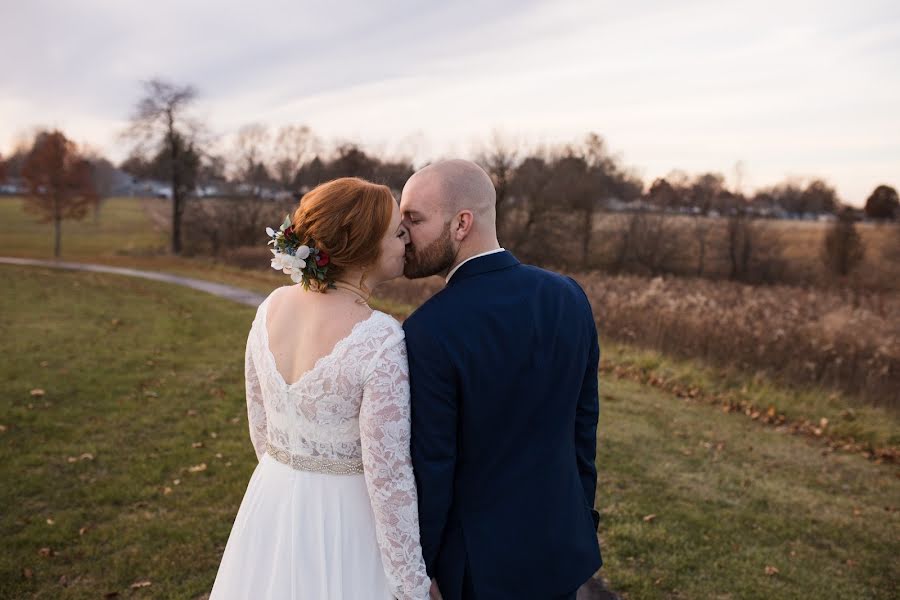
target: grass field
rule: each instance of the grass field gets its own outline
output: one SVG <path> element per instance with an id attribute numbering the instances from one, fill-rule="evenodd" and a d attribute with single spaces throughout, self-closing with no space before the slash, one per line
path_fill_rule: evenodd
<path id="1" fill-rule="evenodd" d="M 5 358 L 0 373 L 0 503 L 0 539 L 0 598 L 92 598 L 114 593 L 138 597 L 202 598 L 211 585 L 232 521 L 256 460 L 248 439 L 243 392 L 243 350 L 253 310 L 183 288 L 123 277 L 0 265 L 0 350 Z M 881 461 L 871 450 L 900 444 L 897 415 L 874 407 L 850 406 L 840 395 L 811 388 L 801 392 L 782 388 L 763 377 L 673 358 L 603 340 L 598 505 L 602 512 L 603 575 L 627 598 L 894 598 L 900 581 L 900 477 L 895 463 Z M 202 258 L 169 257 L 166 238 L 135 199 L 114 199 L 106 202 L 99 222 L 63 223 L 63 259 L 165 271 L 232 284 L 263 293 L 288 282 L 275 271 L 241 269 Z M 51 258 L 50 230 L 22 213 L 20 199 L 0 199 L 0 255 Z M 750 409 L 772 406 L 791 423 L 829 423 L 821 436 L 764 423 Z M 402 316 L 412 307 L 381 299 L 377 307 Z M 850 437 L 859 443 L 847 451 L 839 442 Z"/>
<path id="2" fill-rule="evenodd" d="M 5 543 L 0 565 L 0 597 L 93 598 L 110 593 L 140 597 L 198 598 L 208 591 L 255 459 L 247 436 L 241 358 L 253 309 L 173 286 L 123 277 L 1 266 L 0 273 L 6 283 L 0 295 L 0 348 L 5 358 L 0 386 L 0 461 L 2 472 L 0 535 Z M 900 483 L 894 466 L 870 462 L 854 454 L 824 452 L 819 441 L 787 434 L 635 382 L 605 376 L 601 381 L 598 505 L 603 514 L 601 537 L 606 564 L 602 572 L 627 598 L 891 598 L 897 595 Z"/>

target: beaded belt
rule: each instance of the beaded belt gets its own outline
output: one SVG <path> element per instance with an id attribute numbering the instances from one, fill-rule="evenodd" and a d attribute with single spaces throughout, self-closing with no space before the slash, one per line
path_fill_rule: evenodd
<path id="1" fill-rule="evenodd" d="M 316 457 L 293 454 L 281 448 L 274 446 L 266 441 L 266 451 L 278 461 L 295 469 L 305 471 L 338 475 L 364 474 L 362 459 L 332 459 L 321 457 Z"/>

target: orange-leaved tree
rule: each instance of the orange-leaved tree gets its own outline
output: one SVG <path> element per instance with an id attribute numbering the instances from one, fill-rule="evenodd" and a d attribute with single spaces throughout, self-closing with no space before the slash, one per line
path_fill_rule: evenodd
<path id="1" fill-rule="evenodd" d="M 92 181 L 90 163 L 79 154 L 77 146 L 60 131 L 38 133 L 23 166 L 22 174 L 27 186 L 25 210 L 38 215 L 41 223 L 54 223 L 54 257 L 60 257 L 61 233 L 62 221 L 68 219 L 79 220 L 84 218 L 98 199 Z"/>

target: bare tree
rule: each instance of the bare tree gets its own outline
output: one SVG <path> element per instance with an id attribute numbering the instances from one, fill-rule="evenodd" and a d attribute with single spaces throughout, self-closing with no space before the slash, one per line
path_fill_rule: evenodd
<path id="1" fill-rule="evenodd" d="M 641 268 L 653 276 L 661 275 L 672 270 L 672 262 L 679 248 L 678 229 L 672 217 L 666 215 L 637 212 L 632 214 L 629 218 L 626 252 L 630 253 L 630 258 Z"/>
<path id="2" fill-rule="evenodd" d="M 783 267 L 783 245 L 779 235 L 774 229 L 767 227 L 764 220 L 752 218 L 745 210 L 741 209 L 728 217 L 722 250 L 729 265 L 729 278 L 733 280 L 756 283 L 771 282 L 778 278 Z"/>
<path id="3" fill-rule="evenodd" d="M 709 217 L 702 215 L 697 215 L 692 218 L 692 223 L 693 237 L 697 244 L 697 260 L 695 273 L 698 277 L 702 277 L 706 269 L 705 263 L 710 235 L 714 228 L 713 222 Z"/>
<path id="4" fill-rule="evenodd" d="M 316 141 L 309 127 L 304 125 L 286 125 L 279 129 L 276 135 L 274 145 L 274 170 L 279 183 L 285 188 L 292 186 L 300 167 L 311 157 Z"/>
<path id="5" fill-rule="evenodd" d="M 843 211 L 833 223 L 826 234 L 824 239 L 822 251 L 822 259 L 829 271 L 839 277 L 846 277 L 863 258 L 865 251 L 864 245 L 860 236 L 855 227 L 855 219 L 850 211 Z"/>
<path id="6" fill-rule="evenodd" d="M 501 225 L 505 217 L 504 211 L 509 194 L 509 188 L 520 151 L 520 147 L 518 143 L 498 132 L 494 131 L 486 145 L 479 153 L 476 158 L 476 162 L 491 176 L 496 192 L 497 225 Z"/>
<path id="7" fill-rule="evenodd" d="M 525 159 L 516 169 L 509 188 L 511 193 L 521 200 L 523 221 L 515 235 L 514 243 L 518 247 L 524 246 L 534 235 L 539 224 L 544 221 L 545 215 L 552 206 L 552 193 L 549 189 L 552 179 L 552 170 L 546 161 L 541 157 L 533 156 Z"/>
<path id="8" fill-rule="evenodd" d="M 238 179 L 253 186 L 253 195 L 259 195 L 262 187 L 268 182 L 270 175 L 266 165 L 268 157 L 268 147 L 270 140 L 270 134 L 267 126 L 260 123 L 253 123 L 241 127 L 237 133 L 234 144 L 235 145 L 236 175 Z"/>
<path id="9" fill-rule="evenodd" d="M 38 134 L 31 152 L 27 155 L 22 173 L 28 188 L 25 209 L 40 216 L 40 223 L 52 222 L 54 226 L 54 257 L 59 258 L 61 249 L 61 224 L 64 219 L 83 220 L 91 206 L 97 202 L 97 197 L 92 181 L 90 163 L 79 155 L 76 145 L 60 131 Z"/>
<path id="10" fill-rule="evenodd" d="M 171 187 L 172 205 L 171 249 L 174 254 L 180 254 L 182 249 L 181 222 L 188 195 L 193 188 L 199 161 L 194 144 L 200 125 L 189 117 L 188 113 L 198 94 L 192 85 L 180 86 L 161 79 L 153 79 L 144 83 L 144 96 L 138 101 L 130 127 L 124 134 L 138 143 L 134 154 L 146 155 L 148 143 L 159 149 L 159 155 L 164 157 Z"/>

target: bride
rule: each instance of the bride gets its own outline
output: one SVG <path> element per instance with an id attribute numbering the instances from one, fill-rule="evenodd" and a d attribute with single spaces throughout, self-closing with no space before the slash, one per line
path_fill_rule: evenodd
<path id="1" fill-rule="evenodd" d="M 258 460 L 236 517 L 210 596 L 211 600 L 262 598 L 294 600 L 428 598 L 431 584 L 426 572 L 420 545 L 416 488 L 409 456 L 410 412 L 407 358 L 402 327 L 390 316 L 367 306 L 368 288 L 403 274 L 405 242 L 398 205 L 388 188 L 355 178 L 342 178 L 321 185 L 306 194 L 278 232 L 267 228 L 273 247 L 272 267 L 290 274 L 296 285 L 278 287 L 260 304 L 249 333 L 245 357 L 247 405 L 251 438 Z"/>

